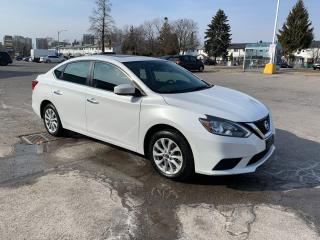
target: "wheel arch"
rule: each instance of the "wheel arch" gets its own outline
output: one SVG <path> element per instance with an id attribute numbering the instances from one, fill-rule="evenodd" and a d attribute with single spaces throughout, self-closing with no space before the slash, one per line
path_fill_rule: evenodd
<path id="1" fill-rule="evenodd" d="M 165 130 L 169 130 L 174 131 L 183 137 L 186 141 L 190 149 L 192 154 L 193 154 L 193 152 L 190 144 L 188 140 L 182 132 L 176 128 L 168 124 L 156 124 L 149 128 L 144 137 L 143 144 L 143 149 L 145 157 L 147 154 L 147 144 L 152 136 L 157 132 Z"/>
<path id="2" fill-rule="evenodd" d="M 43 117 L 43 113 L 45 108 L 48 104 L 52 104 L 52 102 L 48 100 L 43 100 L 40 105 L 40 115 L 42 119 Z"/>

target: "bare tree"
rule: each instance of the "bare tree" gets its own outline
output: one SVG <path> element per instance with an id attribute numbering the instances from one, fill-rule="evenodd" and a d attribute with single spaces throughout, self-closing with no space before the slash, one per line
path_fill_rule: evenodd
<path id="1" fill-rule="evenodd" d="M 173 30 L 177 36 L 179 49 L 183 53 L 184 53 L 188 50 L 194 50 L 199 44 L 199 42 L 197 38 L 198 27 L 196 22 L 191 19 L 177 19 L 173 24 Z"/>
<path id="2" fill-rule="evenodd" d="M 147 51 L 149 55 L 154 55 L 157 51 L 158 53 L 159 45 L 159 41 L 158 43 L 161 26 L 161 21 L 158 19 L 153 19 L 155 20 L 147 21 L 145 22 L 142 27 L 144 32 L 146 44 L 146 51 Z"/>
<path id="3" fill-rule="evenodd" d="M 101 49 L 103 53 L 105 50 L 105 44 L 107 39 L 108 41 L 108 45 L 111 45 L 111 34 L 114 26 L 114 22 L 112 17 L 111 14 L 111 5 L 110 0 L 96 0 L 95 3 L 96 5 L 91 16 L 90 15 L 89 20 L 91 25 L 89 30 L 95 34 L 101 44 Z"/>

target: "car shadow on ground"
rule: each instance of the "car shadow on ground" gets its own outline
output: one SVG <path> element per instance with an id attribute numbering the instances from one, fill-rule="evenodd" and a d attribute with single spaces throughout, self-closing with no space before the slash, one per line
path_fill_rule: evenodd
<path id="1" fill-rule="evenodd" d="M 255 173 L 239 175 L 214 177 L 198 175 L 191 181 L 189 181 L 190 184 L 205 185 L 223 185 L 234 189 L 248 191 L 270 191 L 268 190 L 278 191 L 309 187 L 315 187 L 320 185 L 320 143 L 299 137 L 285 130 L 277 129 L 276 132 L 276 150 L 272 158 L 259 168 L 257 169 Z"/>
<path id="2" fill-rule="evenodd" d="M 163 180 L 168 184 L 177 187 L 181 184 L 191 186 L 225 186 L 232 189 L 247 191 L 280 191 L 304 188 L 316 187 L 320 185 L 320 143 L 299 137 L 292 133 L 285 130 L 277 129 L 275 141 L 276 150 L 273 156 L 263 165 L 258 168 L 255 173 L 226 176 L 208 176 L 196 174 L 193 178 L 185 182 L 176 182 L 169 180 Z M 111 153 L 107 153 L 101 156 L 96 156 L 99 160 L 99 164 L 111 166 L 114 169 L 132 177 L 137 177 L 141 178 L 143 174 L 148 174 L 148 185 L 156 184 L 161 178 L 158 174 L 153 171 L 150 162 L 142 156 L 133 152 L 96 140 L 90 139 L 91 140 L 110 146 L 115 150 Z M 145 161 L 146 165 L 143 167 L 139 166 L 135 166 L 136 162 L 131 159 L 139 159 L 140 162 Z M 68 137 L 77 138 L 86 137 L 76 134 L 68 133 Z M 134 169 L 142 174 L 129 170 L 125 172 L 125 169 Z"/>

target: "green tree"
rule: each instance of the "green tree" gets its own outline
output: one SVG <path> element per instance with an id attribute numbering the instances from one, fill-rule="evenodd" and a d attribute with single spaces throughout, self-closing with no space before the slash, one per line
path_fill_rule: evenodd
<path id="1" fill-rule="evenodd" d="M 282 46 L 286 56 L 291 56 L 296 51 L 301 51 L 301 50 L 309 47 L 314 39 L 313 30 L 312 24 L 309 18 L 309 14 L 306 8 L 305 8 L 303 0 L 299 0 L 290 12 L 281 30 L 279 30 L 278 39 Z"/>
<path id="2" fill-rule="evenodd" d="M 178 40 L 177 36 L 172 30 L 167 17 L 165 17 L 164 22 L 162 26 L 160 31 L 159 40 L 161 48 L 161 53 L 165 55 L 173 55 L 178 53 L 179 52 L 178 48 Z"/>
<path id="3" fill-rule="evenodd" d="M 215 61 L 218 56 L 222 56 L 225 60 L 227 56 L 227 50 L 230 45 L 231 41 L 231 35 L 230 33 L 231 29 L 229 24 L 228 23 L 229 21 L 223 10 L 219 9 L 214 17 L 213 16 L 211 23 L 207 26 L 209 27 L 205 33 L 205 50 L 208 54 L 210 56 L 215 58 Z"/>

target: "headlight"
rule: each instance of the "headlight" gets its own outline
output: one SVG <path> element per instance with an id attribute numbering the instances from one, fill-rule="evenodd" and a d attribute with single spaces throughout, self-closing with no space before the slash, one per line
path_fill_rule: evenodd
<path id="1" fill-rule="evenodd" d="M 211 133 L 224 136 L 235 137 L 245 138 L 250 136 L 251 132 L 245 128 L 241 126 L 241 125 L 228 120 L 223 119 L 211 116 L 207 116 L 207 118 L 199 118 L 199 120 L 204 127 Z"/>

